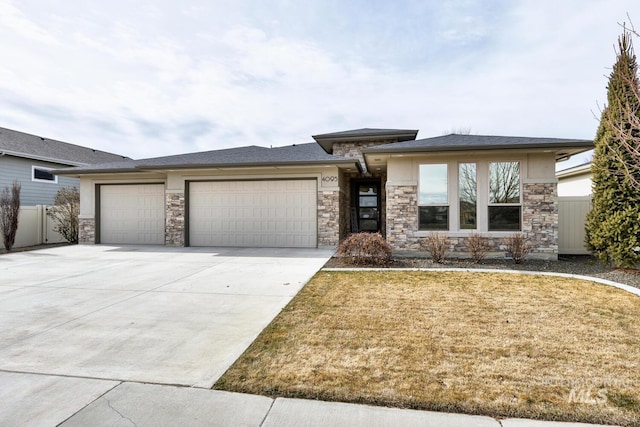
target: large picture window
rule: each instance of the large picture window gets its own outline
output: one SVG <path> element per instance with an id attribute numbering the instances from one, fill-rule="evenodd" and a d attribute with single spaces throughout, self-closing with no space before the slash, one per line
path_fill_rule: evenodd
<path id="1" fill-rule="evenodd" d="M 449 230 L 448 169 L 447 164 L 425 164 L 419 166 L 419 195 L 418 199 L 419 209 L 419 230 Z"/>
<path id="2" fill-rule="evenodd" d="M 521 207 L 520 166 L 519 162 L 493 162 L 489 164 L 489 182 L 488 231 L 517 231 L 521 230 Z"/>

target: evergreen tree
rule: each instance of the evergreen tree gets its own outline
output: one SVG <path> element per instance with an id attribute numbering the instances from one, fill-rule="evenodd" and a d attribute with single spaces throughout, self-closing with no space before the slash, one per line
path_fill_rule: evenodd
<path id="1" fill-rule="evenodd" d="M 625 148 L 632 144 L 638 144 L 640 135 L 635 132 L 620 133 L 619 129 L 631 129 L 628 117 L 640 117 L 640 100 L 637 95 L 640 87 L 638 78 L 636 57 L 633 51 L 631 36 L 626 30 L 618 39 L 617 58 L 608 82 L 607 104 L 604 109 L 594 143 L 595 151 L 592 167 L 593 179 L 593 207 L 587 218 L 586 232 L 588 246 L 601 260 L 619 266 L 632 267 L 640 265 L 640 192 L 629 177 L 629 165 L 633 166 L 636 161 Z"/>

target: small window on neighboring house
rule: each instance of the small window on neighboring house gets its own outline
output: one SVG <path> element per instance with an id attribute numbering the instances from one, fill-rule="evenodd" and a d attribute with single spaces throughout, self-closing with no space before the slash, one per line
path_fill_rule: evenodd
<path id="1" fill-rule="evenodd" d="M 419 212 L 419 230 L 449 230 L 449 224 L 448 176 L 448 169 L 447 164 L 424 164 L 419 166 L 419 194 L 418 198 Z"/>
<path id="2" fill-rule="evenodd" d="M 51 173 L 52 169 L 43 167 L 32 166 L 32 181 L 37 181 L 57 183 L 57 176 Z"/>
<path id="3" fill-rule="evenodd" d="M 493 162 L 489 164 L 489 199 L 488 214 L 489 218 L 488 231 L 517 231 L 521 230 L 521 201 L 520 178 L 520 166 L 519 162 Z"/>

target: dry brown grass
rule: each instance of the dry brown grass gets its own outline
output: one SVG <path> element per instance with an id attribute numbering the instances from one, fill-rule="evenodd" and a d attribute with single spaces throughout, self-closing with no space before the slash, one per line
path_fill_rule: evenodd
<path id="1" fill-rule="evenodd" d="M 633 425 L 640 424 L 640 298 L 615 288 L 583 281 L 551 277 L 491 273 L 389 272 L 319 272 L 218 382 L 215 388 L 274 396 L 300 397 L 486 415 Z"/>

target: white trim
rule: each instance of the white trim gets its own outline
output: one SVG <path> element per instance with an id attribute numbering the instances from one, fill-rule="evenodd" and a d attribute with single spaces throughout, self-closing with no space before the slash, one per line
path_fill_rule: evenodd
<path id="1" fill-rule="evenodd" d="M 56 169 L 48 167 L 33 165 L 32 164 L 31 170 L 31 181 L 33 182 L 37 182 L 53 184 L 57 184 L 58 182 L 58 176 L 53 174 L 50 175 L 52 175 L 54 179 L 52 180 L 43 179 L 39 179 L 35 177 L 35 170 L 37 169 L 49 172 Z"/>

